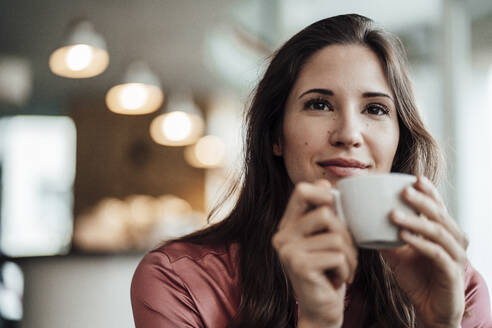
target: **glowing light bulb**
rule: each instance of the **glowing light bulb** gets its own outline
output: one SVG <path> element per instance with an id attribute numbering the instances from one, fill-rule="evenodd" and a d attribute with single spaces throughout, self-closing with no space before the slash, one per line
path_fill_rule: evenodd
<path id="1" fill-rule="evenodd" d="M 88 67 L 93 59 L 93 51 L 91 47 L 87 45 L 79 44 L 81 45 L 76 45 L 70 48 L 67 53 L 66 58 L 66 63 L 69 69 L 75 71 L 79 71 L 84 69 Z"/>
<path id="2" fill-rule="evenodd" d="M 148 97 L 148 93 L 144 85 L 137 83 L 131 83 L 124 86 L 121 90 L 119 94 L 119 101 L 122 107 L 129 110 L 134 110 L 138 109 L 143 106 L 144 106 L 147 101 Z"/>
<path id="3" fill-rule="evenodd" d="M 165 136 L 169 139 L 173 141 L 178 141 L 186 139 L 190 135 L 192 126 L 191 121 L 188 115 L 184 112 L 176 111 L 168 114 L 163 121 L 162 126 L 162 131 Z"/>
<path id="4" fill-rule="evenodd" d="M 197 159 L 202 165 L 207 166 L 215 166 L 219 165 L 222 161 L 224 157 L 225 153 L 225 147 L 224 143 L 220 138 L 215 136 L 210 135 L 201 138 L 195 146 L 195 154 Z"/>

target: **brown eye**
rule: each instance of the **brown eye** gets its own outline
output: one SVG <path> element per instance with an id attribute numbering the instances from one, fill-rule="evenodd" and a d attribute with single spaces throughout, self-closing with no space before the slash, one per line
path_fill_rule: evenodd
<path id="1" fill-rule="evenodd" d="M 304 108 L 306 109 L 322 111 L 333 109 L 330 103 L 327 100 L 323 99 L 311 99 L 304 104 Z"/>
<path id="2" fill-rule="evenodd" d="M 389 114 L 389 110 L 384 105 L 380 104 L 369 104 L 366 108 L 367 112 L 373 115 L 380 116 Z"/>

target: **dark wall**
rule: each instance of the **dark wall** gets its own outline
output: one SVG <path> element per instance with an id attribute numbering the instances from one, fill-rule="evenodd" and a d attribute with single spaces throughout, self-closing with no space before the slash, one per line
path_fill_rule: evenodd
<path id="1" fill-rule="evenodd" d="M 156 113 L 140 116 L 131 116 L 115 114 L 109 111 L 103 101 L 91 101 L 82 100 L 74 102 L 71 106 L 71 116 L 75 123 L 77 130 L 77 148 L 76 175 L 74 187 L 74 211 L 75 217 L 85 210 L 96 204 L 101 198 L 110 196 L 122 199 L 131 194 L 146 194 L 154 196 L 170 193 L 178 196 L 188 201 L 195 210 L 204 211 L 204 182 L 205 174 L 203 170 L 190 167 L 184 160 L 182 147 L 169 147 L 161 146 L 153 142 L 149 133 L 149 126 Z"/>

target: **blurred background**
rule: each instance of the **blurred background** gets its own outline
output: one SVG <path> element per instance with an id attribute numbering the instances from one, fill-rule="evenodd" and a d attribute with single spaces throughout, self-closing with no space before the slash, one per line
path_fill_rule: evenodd
<path id="1" fill-rule="evenodd" d="M 452 214 L 470 238 L 469 259 L 485 278 L 492 292 L 492 264 L 487 257 L 492 251 L 492 191 L 492 2 L 488 0 L 343 1 L 245 0 L 170 1 L 48 0 L 0 1 L 0 327 L 134 327 L 128 290 L 133 272 L 144 253 L 162 241 L 196 230 L 206 224 L 206 216 L 240 168 L 243 131 L 241 118 L 251 94 L 273 51 L 300 29 L 319 19 L 343 13 L 358 13 L 370 17 L 403 40 L 408 53 L 417 101 L 424 121 L 445 152 L 448 165 L 447 177 L 439 187 Z"/>

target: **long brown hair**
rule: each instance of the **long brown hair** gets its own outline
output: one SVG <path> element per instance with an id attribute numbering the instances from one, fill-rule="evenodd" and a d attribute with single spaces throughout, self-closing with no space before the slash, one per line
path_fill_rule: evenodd
<path id="1" fill-rule="evenodd" d="M 270 64 L 256 89 L 250 106 L 246 114 L 247 133 L 245 143 L 245 158 L 242 176 L 228 195 L 238 190 L 238 198 L 232 210 L 224 220 L 203 230 L 179 240 L 201 244 L 226 244 L 237 243 L 239 247 L 239 270 L 242 298 L 233 327 L 278 328 L 295 327 L 296 307 L 292 289 L 272 246 L 271 241 L 293 188 L 282 159 L 272 154 L 273 145 L 282 135 L 282 124 L 286 100 L 304 63 L 316 52 L 327 46 L 335 44 L 358 44 L 368 47 L 378 56 L 389 84 L 394 94 L 400 130 L 400 138 L 391 171 L 427 176 L 437 184 L 444 163 L 437 144 L 425 128 L 417 110 L 406 67 L 406 54 L 398 38 L 376 27 L 370 19 L 354 14 L 331 17 L 314 23 L 290 38 L 272 57 Z M 391 271 L 377 251 L 360 250 L 359 265 L 356 279 L 352 287 L 365 291 L 363 303 L 370 315 L 363 326 L 392 327 L 415 327 L 414 309 L 396 283 Z"/>

